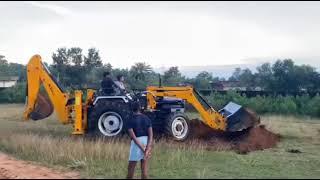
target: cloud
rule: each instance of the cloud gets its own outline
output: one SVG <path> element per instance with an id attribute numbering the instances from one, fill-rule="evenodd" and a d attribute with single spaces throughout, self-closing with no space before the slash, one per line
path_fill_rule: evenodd
<path id="1" fill-rule="evenodd" d="M 59 15 L 65 16 L 69 16 L 74 14 L 74 12 L 67 8 L 61 6 L 50 4 L 46 4 L 38 2 L 32 1 L 28 1 L 24 2 L 24 3 L 32 5 L 32 6 L 40 8 L 49 10 Z"/>
<path id="2" fill-rule="evenodd" d="M 99 48 L 103 62 L 109 62 L 115 67 L 130 67 L 134 62 L 143 61 L 155 67 L 210 65 L 250 64 L 288 58 L 304 63 L 312 63 L 319 67 L 318 48 L 320 25 L 314 22 L 320 21 L 320 4 L 303 3 L 295 4 L 285 4 L 233 3 L 199 2 L 184 3 L 152 2 L 148 3 L 106 2 L 30 2 L 18 3 L 14 6 L 0 3 L 0 18 L 4 25 L 0 29 L 0 52 L 10 59 L 26 63 L 29 57 L 36 52 L 42 55 L 44 59 L 50 61 L 52 52 L 61 47 L 80 47 L 85 51 L 91 47 Z"/>

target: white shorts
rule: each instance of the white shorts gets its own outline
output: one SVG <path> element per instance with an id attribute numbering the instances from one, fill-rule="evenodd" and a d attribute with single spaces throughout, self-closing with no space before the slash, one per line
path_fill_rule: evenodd
<path id="1" fill-rule="evenodd" d="M 129 157 L 129 161 L 140 161 L 140 160 L 144 159 L 144 153 L 139 147 L 132 139 L 131 142 Z M 146 146 L 148 141 L 148 136 L 140 136 L 142 137 L 137 137 L 138 141 L 140 141 L 142 144 Z"/>

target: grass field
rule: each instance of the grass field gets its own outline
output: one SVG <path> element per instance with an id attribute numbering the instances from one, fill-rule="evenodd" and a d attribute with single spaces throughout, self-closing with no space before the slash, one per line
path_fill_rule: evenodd
<path id="1" fill-rule="evenodd" d="M 260 151 L 253 152 L 246 155 L 240 155 L 230 151 L 208 151 L 200 147 L 196 147 L 180 146 L 162 141 L 156 143 L 154 149 L 150 165 L 150 178 L 320 178 L 320 119 L 307 119 L 279 116 L 263 116 L 262 123 L 266 125 L 266 128 L 276 133 L 280 133 L 283 138 L 276 148 Z M 79 137 L 70 137 L 71 125 L 65 126 L 60 124 L 53 116 L 47 120 L 23 122 L 21 117 L 23 112 L 23 105 L 4 104 L 0 106 L 0 151 L 7 153 L 21 159 L 30 161 L 51 167 L 66 170 L 78 170 L 83 178 L 125 178 L 126 174 L 129 138 L 93 142 Z M 298 150 L 302 153 L 291 153 L 287 151 L 293 149 Z M 139 167 L 136 176 L 140 177 Z"/>

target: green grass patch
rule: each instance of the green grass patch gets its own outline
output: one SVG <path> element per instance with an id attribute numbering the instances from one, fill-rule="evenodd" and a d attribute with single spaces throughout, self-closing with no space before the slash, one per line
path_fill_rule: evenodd
<path id="1" fill-rule="evenodd" d="M 276 148 L 260 151 L 252 152 L 246 155 L 239 155 L 232 151 L 209 151 L 199 148 L 184 146 L 180 146 L 162 141 L 156 142 L 150 164 L 150 169 L 149 173 L 151 178 L 320 178 L 320 122 L 315 119 L 305 119 L 288 116 L 262 116 L 262 123 L 266 125 L 266 128 L 281 135 L 282 139 Z M 78 170 L 83 178 L 125 178 L 127 171 L 127 163 L 129 147 L 129 138 L 105 140 L 90 141 L 82 137 L 74 137 L 70 134 L 72 130 L 71 125 L 61 125 L 54 116 L 42 121 L 23 121 L 22 116 L 24 105 L 15 104 L 8 105 L 0 105 L 0 151 L 7 153 L 21 159 L 35 162 L 50 167 L 68 170 Z M 140 175 L 140 167 L 137 167 L 136 176 L 138 179 Z M 302 153 L 290 153 L 289 150 L 298 150 Z M 194 117 L 198 116 L 195 114 L 188 114 Z"/>

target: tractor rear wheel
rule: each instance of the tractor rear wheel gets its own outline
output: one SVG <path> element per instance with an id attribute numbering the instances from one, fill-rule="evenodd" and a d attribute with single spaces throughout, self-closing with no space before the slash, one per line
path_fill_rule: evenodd
<path id="1" fill-rule="evenodd" d="M 123 102 L 119 101 L 104 101 L 99 103 L 91 110 L 91 111 L 88 116 L 88 130 L 89 136 L 102 137 L 113 137 L 121 135 L 125 132 L 127 120 L 131 117 L 131 113 L 129 105 Z"/>
<path id="2" fill-rule="evenodd" d="M 165 133 L 170 136 L 173 137 L 174 140 L 178 141 L 182 141 L 186 140 L 190 133 L 189 119 L 188 118 L 184 113 L 176 112 L 177 113 L 172 113 L 167 117 L 166 122 Z"/>

